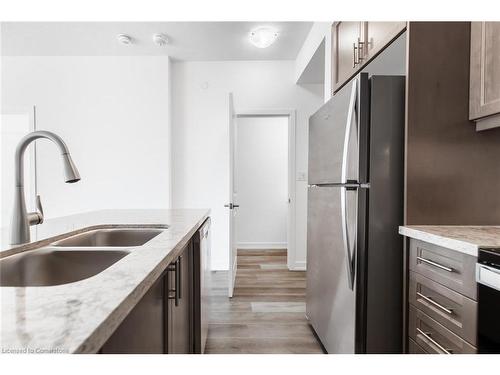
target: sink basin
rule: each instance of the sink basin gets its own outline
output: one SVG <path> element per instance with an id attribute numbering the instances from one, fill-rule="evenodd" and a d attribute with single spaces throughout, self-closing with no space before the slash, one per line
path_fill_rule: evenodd
<path id="1" fill-rule="evenodd" d="M 0 286 L 20 287 L 29 286 L 48 286 L 64 284 L 73 282 L 88 278 L 101 272 L 124 257 L 129 253 L 123 250 L 63 250 L 51 248 L 44 248 L 13 255 L 0 260 Z"/>
<path id="2" fill-rule="evenodd" d="M 50 246 L 63 247 L 128 247 L 141 246 L 161 233 L 165 229 L 149 228 L 115 228 L 111 229 L 102 229 L 94 230 L 77 235 L 55 242 Z"/>

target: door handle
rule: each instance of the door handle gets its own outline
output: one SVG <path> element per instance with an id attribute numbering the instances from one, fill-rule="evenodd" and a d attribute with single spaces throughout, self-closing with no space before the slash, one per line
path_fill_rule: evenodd
<path id="1" fill-rule="evenodd" d="M 226 207 L 230 209 L 232 209 L 240 207 L 239 205 L 231 203 L 227 204 L 225 204 L 224 207 Z"/>
<path id="2" fill-rule="evenodd" d="M 341 187 L 341 205 L 342 227 L 342 236 L 344 248 L 346 259 L 347 272 L 348 282 L 348 287 L 352 290 L 354 290 L 354 286 L 355 270 L 354 266 L 355 260 L 356 243 L 354 239 L 354 253 L 351 255 L 350 246 L 349 233 L 348 229 L 347 216 L 347 187 Z"/>
<path id="3" fill-rule="evenodd" d="M 354 239 L 353 254 L 351 254 L 347 218 L 347 194 L 348 186 L 341 186 L 341 204 L 342 226 L 342 234 L 347 267 L 348 281 L 348 285 L 351 290 L 354 290 L 355 267 L 354 265 L 355 261 L 356 243 Z M 348 161 L 349 141 L 351 133 L 353 118 L 355 115 L 355 111 L 357 95 L 357 80 L 354 79 L 351 94 L 345 131 L 341 171 L 341 183 L 346 184 L 348 183 L 347 168 Z"/>
<path id="4" fill-rule="evenodd" d="M 342 160 L 341 169 L 341 183 L 344 184 L 348 183 L 347 169 L 348 157 L 349 145 L 349 141 L 351 133 L 353 120 L 357 121 L 356 114 L 357 86 L 357 79 L 353 80 L 350 101 L 345 129 L 345 133 L 344 140 Z"/>

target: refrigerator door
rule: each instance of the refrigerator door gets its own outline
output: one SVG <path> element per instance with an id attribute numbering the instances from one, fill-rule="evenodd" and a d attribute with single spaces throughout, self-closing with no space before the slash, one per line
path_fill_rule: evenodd
<path id="1" fill-rule="evenodd" d="M 309 146 L 308 181 L 309 185 L 336 184 L 358 181 L 358 113 L 357 97 L 358 93 L 359 79 L 354 79 L 338 92 L 309 119 Z"/>
<path id="2" fill-rule="evenodd" d="M 349 236 L 355 239 L 357 210 L 357 190 L 347 190 L 343 187 L 324 187 L 310 186 L 308 193 L 308 213 L 307 296 L 306 305 L 307 315 L 311 324 L 328 353 L 355 353 L 355 291 L 350 288 L 349 281 L 350 277 L 347 265 L 348 257 L 344 244 L 342 205 L 342 193 L 346 194 L 345 206 L 346 210 L 347 230 Z"/>

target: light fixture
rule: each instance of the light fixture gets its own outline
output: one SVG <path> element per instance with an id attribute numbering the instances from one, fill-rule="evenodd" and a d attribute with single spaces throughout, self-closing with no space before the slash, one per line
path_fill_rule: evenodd
<path id="1" fill-rule="evenodd" d="M 161 46 L 168 44 L 169 40 L 167 36 L 164 34 L 159 33 L 153 35 L 153 40 L 156 45 Z"/>
<path id="2" fill-rule="evenodd" d="M 132 39 L 129 35 L 123 34 L 118 34 L 117 36 L 117 40 L 122 44 L 127 45 L 132 44 Z"/>
<path id="3" fill-rule="evenodd" d="M 249 38 L 250 42 L 255 46 L 259 48 L 266 48 L 273 44 L 276 40 L 278 36 L 278 32 L 274 28 L 263 26 L 264 27 L 259 27 L 250 31 Z"/>

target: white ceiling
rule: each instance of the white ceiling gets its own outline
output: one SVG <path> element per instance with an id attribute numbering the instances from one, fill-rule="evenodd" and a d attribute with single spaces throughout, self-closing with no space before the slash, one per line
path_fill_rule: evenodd
<path id="1" fill-rule="evenodd" d="M 118 55 L 167 55 L 177 60 L 286 60 L 295 59 L 312 25 L 312 22 L 7 22 L 3 22 L 1 31 L 2 39 L 1 43 L 2 55 L 40 55 L 44 56 L 85 55 L 95 56 Z M 263 25 L 272 25 L 279 31 L 279 37 L 273 45 L 265 49 L 255 48 L 248 40 L 248 34 L 251 29 Z M 171 42 L 163 48 L 153 44 L 152 35 L 156 33 L 165 33 Z M 120 33 L 128 34 L 135 40 L 132 45 L 120 45 L 115 36 Z"/>

